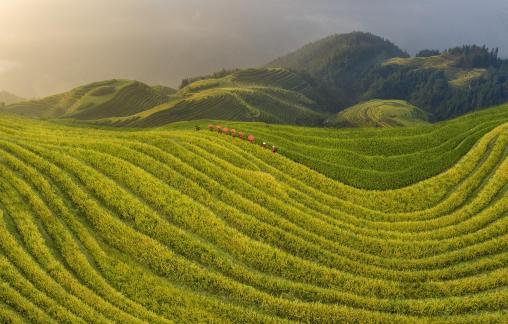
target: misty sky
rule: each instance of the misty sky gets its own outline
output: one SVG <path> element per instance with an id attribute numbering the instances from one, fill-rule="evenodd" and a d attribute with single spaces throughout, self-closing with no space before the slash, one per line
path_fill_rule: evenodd
<path id="1" fill-rule="evenodd" d="M 0 0 L 0 88 L 26 97 L 41 96 L 64 91 L 81 84 L 104 79 L 119 78 L 137 79 L 152 84 L 163 84 L 176 87 L 182 78 L 211 72 L 224 68 L 258 66 L 312 41 L 334 33 L 342 33 L 358 30 L 371 32 L 389 39 L 411 53 L 424 48 L 442 49 L 467 43 L 485 44 L 490 47 L 499 47 L 502 56 L 508 57 L 508 1 L 504 0 L 254 0 Z"/>

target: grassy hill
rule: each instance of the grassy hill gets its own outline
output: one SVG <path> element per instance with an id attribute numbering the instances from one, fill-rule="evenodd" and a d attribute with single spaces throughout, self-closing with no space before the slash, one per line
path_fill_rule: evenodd
<path id="1" fill-rule="evenodd" d="M 187 130 L 191 123 L 182 123 L 162 129 L 139 131 L 95 129 L 66 126 L 11 117 L 0 117 L 0 319 L 7 322 L 220 322 L 331 322 L 338 321 L 377 322 L 502 322 L 508 309 L 507 209 L 508 163 L 508 107 L 503 107 L 434 126 L 402 129 L 366 129 L 332 130 L 256 124 L 238 123 L 238 129 L 255 132 L 258 138 L 270 137 L 281 149 L 282 155 L 218 132 Z M 409 185 L 399 189 L 371 191 L 351 187 L 286 158 L 293 145 L 307 146 L 307 152 L 329 150 L 328 158 L 348 151 L 357 154 L 356 160 L 370 161 L 387 176 L 378 179 L 404 178 L 392 168 L 416 175 Z M 418 181 L 421 161 L 433 163 L 440 174 Z M 355 173 L 368 178 L 359 161 Z M 452 152 L 452 158 L 441 159 L 443 152 Z"/>
<path id="2" fill-rule="evenodd" d="M 173 95 L 173 100 L 131 116 L 123 118 L 113 118 L 97 120 L 96 124 L 137 127 L 158 126 L 179 121 L 203 119 L 216 119 L 250 121 L 260 121 L 273 123 L 309 125 L 320 125 L 325 117 L 320 111 L 320 106 L 312 99 L 317 97 L 316 90 L 307 82 L 296 74 L 284 69 L 248 69 L 236 71 L 223 77 L 199 80 L 186 86 Z"/>
<path id="3" fill-rule="evenodd" d="M 326 116 L 320 103 L 326 98 L 320 95 L 320 91 L 298 74 L 281 68 L 237 70 L 219 78 L 207 78 L 192 82 L 178 91 L 164 86 L 150 87 L 137 81 L 113 80 L 94 83 L 74 89 L 66 93 L 56 95 L 39 100 L 33 100 L 9 105 L 1 111 L 8 113 L 31 117 L 49 119 L 66 119 L 104 125 L 139 127 L 159 126 L 178 121 L 210 118 L 219 119 L 305 125 L 321 125 Z"/>
<path id="4" fill-rule="evenodd" d="M 334 118 L 330 119 L 328 123 L 329 126 L 344 127 L 403 127 L 420 125 L 428 122 L 427 113 L 420 109 L 404 101 L 398 100 L 371 100 L 346 109 L 337 114 Z"/>
<path id="5" fill-rule="evenodd" d="M 25 100 L 24 99 L 4 90 L 0 90 L 0 103 L 6 104 L 6 105 L 21 101 Z"/>
<path id="6" fill-rule="evenodd" d="M 109 80 L 94 83 L 79 87 L 65 93 L 59 94 L 38 100 L 34 100 L 13 104 L 6 107 L 5 112 L 18 114 L 29 117 L 46 118 L 70 118 L 80 120 L 90 120 L 102 118 L 128 116 L 158 105 L 169 100 L 167 94 L 163 94 L 162 88 L 152 88 L 140 82 L 127 80 Z"/>

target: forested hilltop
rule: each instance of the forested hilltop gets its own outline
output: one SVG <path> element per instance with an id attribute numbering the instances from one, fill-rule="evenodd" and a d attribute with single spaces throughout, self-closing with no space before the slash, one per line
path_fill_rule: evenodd
<path id="1" fill-rule="evenodd" d="M 499 58 L 497 49 L 469 45 L 450 49 L 439 54 L 425 57 L 419 56 L 412 58 L 389 60 L 374 70 L 365 78 L 373 80 L 364 94 L 364 98 L 404 99 L 415 105 L 424 109 L 432 114 L 435 120 L 443 120 L 482 108 L 508 101 L 508 61 Z"/>
<path id="2" fill-rule="evenodd" d="M 348 34 L 331 36 L 308 45 L 267 65 L 274 67 L 282 67 L 299 72 L 314 80 L 325 93 L 333 98 L 335 102 L 330 106 L 332 112 L 337 112 L 354 104 L 372 99 L 397 99 L 404 100 L 425 110 L 436 120 L 444 120 L 464 113 L 508 101 L 508 61 L 498 57 L 498 49 L 490 49 L 485 46 L 469 45 L 452 48 L 443 52 L 435 50 L 422 50 L 415 57 L 411 57 L 391 42 L 369 33 L 355 32 Z"/>

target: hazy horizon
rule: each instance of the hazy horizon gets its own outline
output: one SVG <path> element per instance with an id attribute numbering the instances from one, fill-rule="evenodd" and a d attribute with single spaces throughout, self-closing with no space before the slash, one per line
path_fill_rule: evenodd
<path id="1" fill-rule="evenodd" d="M 488 0 L 481 3 L 472 0 L 424 1 L 410 1 L 394 0 L 382 1 L 324 0 L 311 2 L 301 0 L 249 1 L 218 0 L 213 2 L 200 0 L 111 0 L 106 3 L 98 0 L 79 1 L 57 0 L 1 0 L 0 5 L 0 88 L 25 97 L 39 97 L 64 91 L 83 83 L 114 78 L 126 78 L 139 80 L 151 84 L 160 84 L 177 87 L 183 78 L 212 72 L 225 68 L 259 66 L 311 42 L 334 33 L 345 33 L 358 30 L 370 32 L 388 39 L 412 54 L 421 49 L 428 48 L 442 49 L 465 44 L 475 44 L 499 47 L 501 56 L 508 57 L 508 3 L 500 0 Z"/>

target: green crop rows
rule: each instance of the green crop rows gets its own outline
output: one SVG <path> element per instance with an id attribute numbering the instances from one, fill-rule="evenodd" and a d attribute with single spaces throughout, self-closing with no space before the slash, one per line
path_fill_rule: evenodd
<path id="1" fill-rule="evenodd" d="M 0 320 L 16 322 L 231 322 L 460 322 L 502 322 L 508 315 L 508 108 L 504 106 L 436 125 L 403 129 L 371 130 L 332 130 L 244 123 L 228 124 L 279 146 L 281 154 L 217 132 L 191 130 L 192 122 L 166 128 L 140 131 L 92 129 L 0 116 Z M 377 175 L 380 184 L 393 189 L 372 191 L 343 183 L 368 184 Z"/>
<path id="2" fill-rule="evenodd" d="M 342 111 L 334 118 L 329 121 L 329 125 L 348 127 L 384 127 L 417 126 L 426 123 L 427 117 L 427 113 L 420 109 L 402 100 L 381 100 L 377 99 L 362 103 L 346 109 Z"/>
<path id="3" fill-rule="evenodd" d="M 227 122 L 223 125 L 255 134 L 258 139 L 277 145 L 284 156 L 303 164 L 333 179 L 358 188 L 383 190 L 399 188 L 410 185 L 436 175 L 450 167 L 469 151 L 476 142 L 489 131 L 508 120 L 508 105 L 503 105 L 498 107 L 467 115 L 448 121 L 432 125 L 385 129 L 371 129 L 367 128 L 351 129 L 303 128 L 298 127 L 255 123 Z M 208 121 L 192 121 L 168 126 L 167 129 L 192 129 L 196 124 L 206 128 Z"/>

